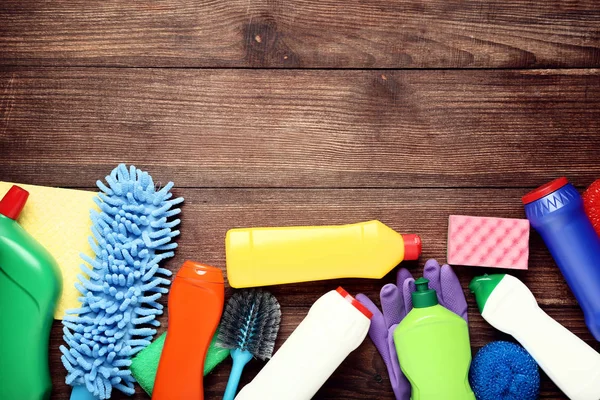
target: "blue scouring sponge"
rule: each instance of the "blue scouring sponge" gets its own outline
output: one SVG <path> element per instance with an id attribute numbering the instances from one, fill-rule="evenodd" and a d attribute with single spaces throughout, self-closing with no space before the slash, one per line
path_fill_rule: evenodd
<path id="1" fill-rule="evenodd" d="M 157 302 L 168 289 L 170 271 L 159 266 L 160 261 L 173 256 L 177 244 L 171 240 L 180 233 L 174 229 L 181 221 L 171 218 L 180 213 L 180 208 L 173 207 L 182 202 L 183 198 L 172 199 L 172 181 L 158 190 L 149 174 L 132 166 L 128 168 L 122 163 L 106 178 L 107 186 L 98 180 L 97 185 L 101 191 L 95 200 L 101 211 L 91 211 L 91 217 L 93 224 L 90 242 L 95 253 L 95 259 L 82 255 L 88 265 L 82 264 L 81 269 L 89 278 L 79 274 L 76 286 L 81 295 L 81 308 L 68 311 L 63 321 L 64 340 L 68 346 L 61 346 L 62 361 L 68 373 L 65 381 L 74 387 L 71 399 L 109 399 L 113 386 L 127 394 L 134 394 L 134 379 L 129 368 L 132 356 L 149 344 L 159 325 L 156 315 L 162 314 L 162 305 Z"/>
<path id="2" fill-rule="evenodd" d="M 537 363 L 523 347 L 514 343 L 502 341 L 492 342 L 481 348 L 471 363 L 469 378 L 471 387 L 475 394 L 477 400 L 534 400 L 538 398 L 540 386 L 540 378 Z"/>

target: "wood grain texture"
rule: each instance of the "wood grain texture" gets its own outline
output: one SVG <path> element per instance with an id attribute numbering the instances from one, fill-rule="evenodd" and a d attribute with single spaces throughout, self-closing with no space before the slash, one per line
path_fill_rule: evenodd
<path id="1" fill-rule="evenodd" d="M 81 187 L 89 186 L 119 162 L 130 162 L 160 171 L 183 187 L 532 187 L 560 175 L 566 175 L 577 185 L 587 185 L 600 174 L 597 156 L 600 150 L 600 69 L 571 70 L 467 71 L 369 71 L 211 70 L 63 68 L 22 69 L 7 68 L 0 72 L 0 169 L 3 179 L 38 184 Z"/>
<path id="2" fill-rule="evenodd" d="M 186 198 L 183 206 L 180 245 L 176 258 L 166 263 L 169 269 L 176 271 L 185 259 L 191 258 L 220 267 L 225 271 L 224 248 L 224 233 L 232 227 L 270 225 L 323 224 L 346 223 L 378 218 L 400 232 L 415 232 L 422 235 L 424 246 L 422 261 L 402 264 L 416 276 L 422 271 L 423 260 L 433 257 L 441 261 L 445 260 L 447 220 L 449 214 L 461 213 L 486 216 L 523 217 L 523 210 L 518 197 L 523 193 L 517 189 L 305 189 L 284 190 L 278 189 L 175 189 L 176 194 Z M 533 233 L 531 243 L 530 270 L 514 273 L 529 286 L 543 309 L 599 351 L 600 347 L 585 327 L 582 314 L 539 236 Z M 315 399 L 394 399 L 385 367 L 370 340 L 366 339 L 359 349 L 350 356 L 326 383 Z M 386 283 L 395 281 L 396 269 L 381 280 L 347 279 L 278 286 L 269 288 L 281 303 L 283 314 L 281 333 L 277 341 L 279 347 L 306 314 L 311 304 L 323 293 L 342 284 L 352 294 L 362 292 L 377 300 L 379 288 Z M 474 352 L 489 341 L 509 338 L 491 327 L 479 315 L 472 295 L 468 294 L 471 341 Z M 68 399 L 70 388 L 64 384 L 64 371 L 59 361 L 58 346 L 62 343 L 60 325 L 56 322 L 52 332 L 51 355 L 54 386 L 53 399 Z M 206 379 L 207 399 L 217 399 L 223 394 L 231 363 L 227 361 Z M 475 276 L 491 270 L 482 268 L 454 267 L 466 293 L 468 282 Z M 564 399 L 553 383 L 544 376 L 541 399 Z M 245 371 L 242 384 L 247 383 L 260 370 L 261 362 L 252 362 Z M 148 399 L 139 388 L 133 399 Z M 161 171 L 150 171 L 157 177 L 166 177 Z M 165 314 L 161 320 L 165 329 L 166 319 Z M 231 295 L 233 289 L 227 288 L 226 295 Z M 117 394 L 116 399 L 127 398 Z"/>
<path id="3" fill-rule="evenodd" d="M 58 1 L 4 0 L 0 3 L 0 63 L 6 65 L 166 66 L 205 67 L 382 68 L 465 68 L 600 67 L 600 8 L 596 0 L 517 0 L 508 2 L 501 0 L 370 0 L 351 0 L 341 3 L 336 0 L 269 1 L 223 0 L 198 1 L 182 0 L 138 1 L 134 2 L 89 0 Z"/>
<path id="4" fill-rule="evenodd" d="M 167 0 L 126 2 L 115 0 L 4 0 L 0 2 L 0 180 L 89 189 L 120 162 L 133 163 L 150 172 L 159 184 L 174 180 L 176 194 L 185 196 L 178 253 L 166 266 L 175 272 L 186 258 L 225 268 L 224 237 L 228 228 L 246 226 L 337 224 L 379 219 L 400 232 L 421 234 L 425 246 L 421 261 L 402 264 L 417 276 L 427 258 L 446 259 L 447 215 L 456 214 L 524 218 L 520 197 L 529 189 L 563 174 L 581 189 L 600 176 L 600 3 L 595 0 L 301 0 L 297 1 Z M 528 285 L 545 311 L 599 351 L 600 347 L 585 327 L 582 313 L 539 236 L 533 232 L 530 244 L 530 270 L 514 273 Z M 394 399 L 385 366 L 368 338 L 329 379 L 314 399 Z M 283 307 L 283 322 L 277 346 L 284 342 L 319 296 L 341 284 L 352 294 L 363 292 L 375 300 L 382 285 L 395 280 L 395 270 L 380 280 L 348 279 L 271 287 Z M 60 360 L 61 324 L 53 324 L 49 358 L 54 385 L 52 399 L 68 400 L 70 392 Z M 471 340 L 474 352 L 489 341 L 509 338 L 490 327 L 479 315 L 472 295 L 468 295 Z M 227 361 L 206 378 L 207 400 L 221 398 L 232 363 Z M 543 375 L 541 399 L 566 399 L 551 381 Z M 455 267 L 463 287 L 488 269 Z M 246 384 L 260 370 L 261 362 L 251 362 L 241 381 Z M 138 388 L 133 400 L 150 398 Z M 115 392 L 114 399 L 130 398 Z"/>

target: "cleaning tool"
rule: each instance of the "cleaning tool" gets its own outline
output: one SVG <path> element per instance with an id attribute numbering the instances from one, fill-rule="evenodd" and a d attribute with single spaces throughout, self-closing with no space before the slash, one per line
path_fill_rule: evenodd
<path id="1" fill-rule="evenodd" d="M 48 361 L 48 345 L 54 310 L 61 292 L 61 278 L 58 266 L 50 253 L 22 228 L 16 220 L 28 199 L 28 192 L 17 186 L 13 186 L 0 201 L 0 386 L 0 399 L 36 400 L 49 399 L 51 390 L 51 382 Z"/>
<path id="2" fill-rule="evenodd" d="M 510 275 L 496 274 L 477 277 L 472 280 L 469 287 L 476 297 L 477 304 L 483 318 L 497 329 L 513 336 L 531 355 L 554 383 L 572 400 L 600 400 L 600 355 L 594 349 L 542 311 L 530 290 L 520 280 Z"/>
<path id="3" fill-rule="evenodd" d="M 525 195 L 522 200 L 525 205 L 525 212 L 533 227 L 539 232 L 583 311 L 586 324 L 596 340 L 600 341 L 600 240 L 584 210 L 583 201 L 576 188 L 568 182 L 563 176 Z"/>
<path id="4" fill-rule="evenodd" d="M 63 289 L 55 308 L 54 319 L 62 320 L 66 310 L 80 307 L 79 298 L 80 294 L 74 285 L 78 281 L 77 276 L 81 271 L 80 266 L 82 253 L 91 258 L 95 256 L 88 239 L 91 234 L 92 222 L 90 218 L 90 209 L 100 211 L 93 200 L 98 194 L 92 191 L 77 190 L 18 184 L 29 193 L 29 197 L 18 219 L 20 225 L 53 256 L 59 266 L 62 277 Z M 10 189 L 14 184 L 0 181 L 0 197 Z"/>
<path id="5" fill-rule="evenodd" d="M 600 178 L 591 184 L 582 195 L 583 200 L 584 204 L 584 209 L 594 228 L 597 234 L 600 235 Z"/>
<path id="6" fill-rule="evenodd" d="M 460 265 L 517 269 L 524 270 L 528 268 L 529 246 L 529 234 L 530 230 L 529 221 L 525 219 L 500 218 L 451 215 L 449 219 L 448 232 L 448 263 L 452 265 Z"/>
<path id="7" fill-rule="evenodd" d="M 250 383 L 243 388 L 235 399 L 240 400 L 310 400 L 319 389 L 350 353 L 362 343 L 368 332 L 372 314 L 359 302 L 340 287 L 327 293 L 318 299 L 311 307 L 308 314 L 270 360 Z"/>
<path id="8" fill-rule="evenodd" d="M 233 400 L 235 396 L 243 368 L 254 357 L 263 360 L 271 359 L 281 319 L 281 312 L 279 304 L 272 294 L 264 291 L 246 290 L 234 294 L 227 303 L 223 316 L 222 325 L 218 339 L 218 345 L 224 348 L 230 349 L 233 365 L 223 399 L 228 400 Z"/>
<path id="9" fill-rule="evenodd" d="M 370 221 L 350 225 L 264 228 L 244 228 L 228 230 L 226 237 L 226 258 L 228 279 L 231 286 L 237 288 L 271 285 L 349 277 L 380 279 L 403 260 L 417 260 L 421 252 L 421 241 L 418 235 L 402 235 L 394 231 L 379 221 Z"/>
<path id="10" fill-rule="evenodd" d="M 420 278 L 415 281 L 416 290 L 412 294 L 412 302 L 413 308 L 398 325 L 393 335 L 400 366 L 411 384 L 411 400 L 466 400 L 475 398 L 468 381 L 468 375 L 471 359 L 471 352 L 467 322 L 462 318 L 439 304 L 436 291 L 428 287 L 429 280 Z"/>
<path id="11" fill-rule="evenodd" d="M 130 358 L 149 344 L 156 330 L 148 326 L 160 326 L 155 316 L 162 313 L 163 306 L 158 303 L 159 298 L 169 290 L 162 286 L 169 284 L 170 271 L 159 266 L 160 261 L 173 256 L 177 244 L 171 240 L 180 233 L 172 229 L 180 223 L 179 219 L 171 220 L 181 209 L 173 207 L 182 202 L 182 198 L 173 199 L 170 190 L 174 185 L 170 182 L 158 191 L 147 172 L 121 164 L 106 177 L 107 186 L 98 180 L 97 185 L 101 191 L 95 200 L 101 211 L 91 211 L 93 226 L 90 241 L 96 258 L 82 256 L 87 265 L 81 265 L 81 269 L 88 277 L 81 275 L 76 286 L 81 294 L 81 308 L 68 311 L 63 320 L 65 346 L 60 346 L 63 363 L 68 373 L 65 381 L 74 387 L 70 399 L 79 400 L 96 398 L 101 400 L 110 398 L 113 386 L 127 394 L 134 394 L 134 380 L 129 369 L 131 362 Z"/>
<path id="12" fill-rule="evenodd" d="M 540 387 L 540 377 L 537 365 L 535 361 L 524 348 L 514 343 L 503 341 L 496 341 L 487 344 L 478 351 L 471 364 L 469 379 L 477 400 L 534 400 L 538 399 Z"/>
<path id="13" fill-rule="evenodd" d="M 373 315 L 369 331 L 369 335 L 380 354 L 387 368 L 391 384 L 397 400 L 409 400 L 411 392 L 410 383 L 402 373 L 393 340 L 393 333 L 399 323 L 412 310 L 412 293 L 415 289 L 414 280 L 409 271 L 403 268 L 397 272 L 397 284 L 386 284 L 380 291 L 381 311 L 365 294 L 358 294 L 355 298 L 365 305 Z M 436 291 L 439 303 L 467 321 L 467 303 L 460 282 L 451 267 L 446 264 L 441 267 L 435 259 L 429 259 L 424 266 L 423 275 L 429 282 L 430 287 Z"/>
<path id="14" fill-rule="evenodd" d="M 199 400 L 204 400 L 203 379 L 204 365 L 210 342 L 214 335 L 220 320 L 224 303 L 224 281 L 221 269 L 191 261 L 186 261 L 180 269 L 173 281 L 168 301 L 168 328 L 164 346 L 160 359 L 153 391 L 152 400 L 192 399 Z"/>
<path id="15" fill-rule="evenodd" d="M 146 393 L 152 395 L 154 385 L 159 361 L 164 345 L 166 334 L 165 332 L 149 345 L 132 358 L 132 362 L 130 367 L 132 374 L 135 379 Z M 210 343 L 206 356 L 203 373 L 205 377 L 219 364 L 229 356 L 229 350 L 216 346 L 216 342 L 218 329 Z"/>

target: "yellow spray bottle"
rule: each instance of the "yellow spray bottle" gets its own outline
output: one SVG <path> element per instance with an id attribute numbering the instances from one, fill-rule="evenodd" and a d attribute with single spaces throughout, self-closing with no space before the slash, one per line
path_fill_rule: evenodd
<path id="1" fill-rule="evenodd" d="M 231 286 L 235 288 L 252 287 L 340 278 L 369 278 L 380 279 L 403 260 L 417 260 L 421 252 L 421 238 L 415 234 L 401 235 L 379 221 L 374 220 L 355 224 L 335 226 L 279 227 L 257 228 L 241 228 L 228 230 L 226 237 L 226 258 L 228 279 Z"/>

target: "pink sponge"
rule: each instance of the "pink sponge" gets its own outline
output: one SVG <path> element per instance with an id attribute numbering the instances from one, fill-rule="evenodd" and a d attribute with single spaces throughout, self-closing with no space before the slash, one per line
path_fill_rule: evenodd
<path id="1" fill-rule="evenodd" d="M 447 258 L 449 264 L 517 269 L 527 269 L 529 252 L 529 221 L 525 219 L 516 219 L 451 215 L 449 219 L 448 240 L 448 253 Z"/>

